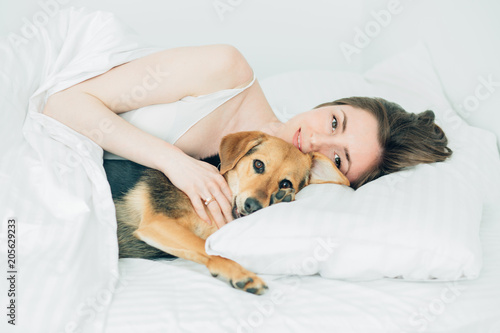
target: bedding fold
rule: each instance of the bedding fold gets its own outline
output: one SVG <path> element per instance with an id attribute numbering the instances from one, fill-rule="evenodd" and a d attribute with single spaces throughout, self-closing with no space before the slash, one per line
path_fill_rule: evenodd
<path id="1" fill-rule="evenodd" d="M 2 217 L 2 238 L 6 239 L 7 219 L 15 219 L 17 223 L 16 237 L 17 255 L 16 332 L 102 332 L 108 307 L 117 287 L 119 277 L 116 223 L 111 195 L 102 165 L 103 150 L 91 140 L 41 113 L 48 97 L 52 94 L 107 71 L 113 67 L 154 52 L 154 48 L 145 47 L 136 42 L 137 38 L 108 13 L 90 11 L 80 8 L 71 8 L 59 11 L 36 35 L 22 43 L 16 44 L 9 40 L 3 40 L 0 49 L 8 64 L 0 76 L 0 90 L 11 94 L 1 94 L 0 105 L 3 121 L 0 128 L 8 139 L 1 145 L 2 155 L 0 179 L 8 187 L 0 201 Z M 6 247 L 2 246 L 2 258 L 6 258 Z M 6 287 L 6 281 L 2 281 L 2 287 Z"/>

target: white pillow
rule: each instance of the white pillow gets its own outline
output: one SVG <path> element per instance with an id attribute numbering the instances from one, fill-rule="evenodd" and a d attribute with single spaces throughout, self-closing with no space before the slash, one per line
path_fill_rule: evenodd
<path id="1" fill-rule="evenodd" d="M 388 277 L 412 280 L 447 280 L 470 279 L 478 277 L 481 266 L 481 249 L 478 231 L 483 208 L 500 201 L 499 160 L 494 137 L 491 133 L 468 126 L 453 111 L 445 98 L 426 49 L 421 43 L 410 50 L 385 61 L 362 75 L 334 72 L 301 72 L 289 73 L 263 80 L 262 86 L 272 105 L 283 120 L 324 102 L 350 96 L 379 96 L 398 103 L 409 112 L 420 112 L 432 108 L 446 133 L 454 155 L 445 162 L 418 166 L 380 178 L 355 190 L 337 185 L 310 185 L 298 194 L 295 202 L 278 204 L 228 224 L 207 239 L 206 248 L 208 253 L 233 259 L 254 272 L 266 274 L 319 274 L 324 277 L 341 279 L 364 280 Z"/>

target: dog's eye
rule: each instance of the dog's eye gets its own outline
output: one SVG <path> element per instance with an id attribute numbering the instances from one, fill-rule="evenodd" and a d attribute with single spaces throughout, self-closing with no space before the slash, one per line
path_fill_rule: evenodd
<path id="1" fill-rule="evenodd" d="M 259 160 L 254 160 L 253 163 L 254 170 L 258 173 L 263 173 L 265 169 L 265 166 L 263 162 Z"/>
<path id="2" fill-rule="evenodd" d="M 292 183 L 288 180 L 282 180 L 279 184 L 279 188 L 281 189 L 285 189 L 292 188 Z"/>

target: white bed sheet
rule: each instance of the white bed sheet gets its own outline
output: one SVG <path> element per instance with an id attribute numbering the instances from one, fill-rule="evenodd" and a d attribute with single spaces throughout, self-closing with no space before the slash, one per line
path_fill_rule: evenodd
<path id="1" fill-rule="evenodd" d="M 227 287 L 225 283 L 212 278 L 205 267 L 183 260 L 154 262 L 140 259 L 120 259 L 120 289 L 114 296 L 106 322 L 106 333 L 151 332 L 319 332 L 382 332 L 401 333 L 406 332 L 469 333 L 475 332 L 498 333 L 500 326 L 500 215 L 491 211 L 483 220 L 481 232 L 484 254 L 484 268 L 478 280 L 460 282 L 420 283 L 385 279 L 366 282 L 352 282 L 326 279 L 315 276 L 263 276 L 268 283 L 270 288 L 267 294 L 260 296 L 251 295 Z"/>

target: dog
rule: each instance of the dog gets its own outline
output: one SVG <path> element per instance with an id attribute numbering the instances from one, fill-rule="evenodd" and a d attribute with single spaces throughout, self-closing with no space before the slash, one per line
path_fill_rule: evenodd
<path id="1" fill-rule="evenodd" d="M 228 282 L 232 287 L 254 294 L 263 294 L 267 288 L 265 282 L 255 274 L 245 269 L 234 261 L 218 256 L 208 255 L 205 251 L 205 239 L 218 229 L 214 222 L 210 225 L 202 220 L 195 211 L 189 198 L 180 190 L 174 186 L 162 172 L 144 167 L 129 161 L 105 161 L 104 165 L 114 199 L 118 224 L 119 258 L 142 258 L 151 259 L 179 257 L 205 265 L 212 275 Z M 220 172 L 227 182 L 232 192 L 232 213 L 234 218 L 245 216 L 270 205 L 294 200 L 296 193 L 309 184 L 330 183 L 349 185 L 349 181 L 326 156 L 316 152 L 305 154 L 299 151 L 295 146 L 280 139 L 261 132 L 240 132 L 223 137 L 220 146 Z"/>

